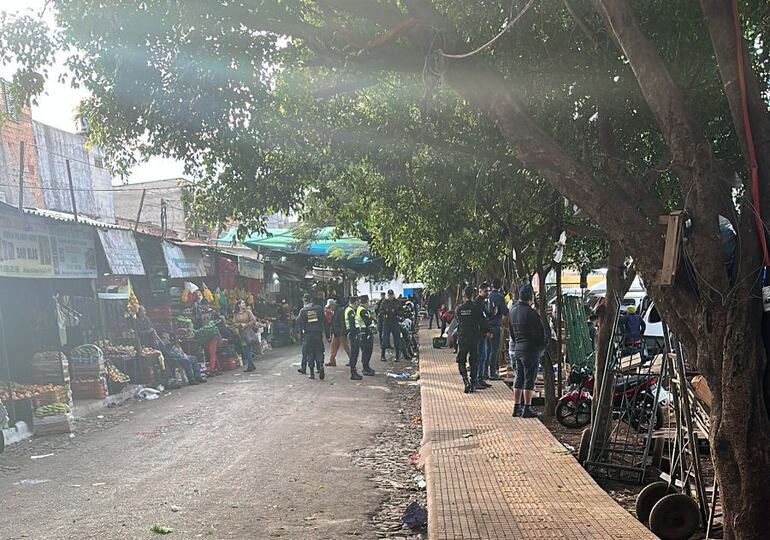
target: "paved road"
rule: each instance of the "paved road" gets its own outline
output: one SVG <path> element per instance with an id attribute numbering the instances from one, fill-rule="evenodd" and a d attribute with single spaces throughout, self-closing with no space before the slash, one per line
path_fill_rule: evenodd
<path id="1" fill-rule="evenodd" d="M 393 406 L 385 399 L 388 390 L 382 375 L 355 384 L 344 367 L 332 368 L 325 382 L 312 381 L 296 373 L 297 349 L 270 352 L 253 374 L 230 373 L 197 387 L 187 388 L 158 400 L 106 412 L 102 422 L 108 427 L 61 442 L 54 456 L 31 461 L 30 454 L 48 448 L 34 441 L 30 448 L 0 455 L 0 539 L 136 539 L 159 538 L 149 530 L 155 522 L 175 529 L 170 539 L 212 538 L 263 539 L 271 538 L 306 539 L 375 538 L 367 520 L 379 504 L 367 472 L 354 466 L 348 453 L 369 444 L 373 435 L 394 417 Z"/>

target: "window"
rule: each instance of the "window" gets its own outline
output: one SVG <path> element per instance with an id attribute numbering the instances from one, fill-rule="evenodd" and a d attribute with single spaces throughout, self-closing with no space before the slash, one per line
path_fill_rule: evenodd
<path id="1" fill-rule="evenodd" d="M 653 305 L 650 312 L 649 321 L 651 323 L 657 323 L 661 322 L 661 318 L 659 313 L 654 305 Z"/>
<path id="2" fill-rule="evenodd" d="M 2 94 L 3 104 L 2 112 L 8 115 L 12 121 L 19 122 L 19 110 L 12 102 L 12 95 L 10 91 L 10 83 L 0 79 L 0 90 Z"/>
<path id="3" fill-rule="evenodd" d="M 96 168 L 103 169 L 104 167 L 104 163 L 102 158 L 100 157 L 95 157 L 94 160 L 94 167 Z"/>

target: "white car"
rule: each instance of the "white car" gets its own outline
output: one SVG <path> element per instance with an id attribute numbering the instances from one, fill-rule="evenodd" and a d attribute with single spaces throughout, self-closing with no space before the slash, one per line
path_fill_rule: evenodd
<path id="1" fill-rule="evenodd" d="M 662 352 L 664 343 L 663 324 L 659 313 L 651 299 L 648 299 L 647 306 L 642 315 L 643 320 L 646 326 L 644 334 L 644 339 L 647 349 L 650 353 L 655 354 Z"/>

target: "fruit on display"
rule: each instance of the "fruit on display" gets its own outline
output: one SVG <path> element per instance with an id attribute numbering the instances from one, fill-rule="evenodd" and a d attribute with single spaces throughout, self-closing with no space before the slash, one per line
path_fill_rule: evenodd
<path id="1" fill-rule="evenodd" d="M 129 297 L 128 302 L 126 309 L 126 318 L 135 318 L 139 310 L 140 305 L 138 299 L 135 294 L 132 287 L 129 293 Z"/>
<path id="2" fill-rule="evenodd" d="M 188 317 L 186 317 L 181 315 L 176 317 L 176 324 L 178 328 L 192 328 L 193 324 L 192 320 Z"/>
<path id="3" fill-rule="evenodd" d="M 8 383 L 4 382 L 0 382 L 0 399 L 7 401 L 12 398 L 15 401 L 30 399 L 45 393 L 62 393 L 66 392 L 65 386 L 60 385 L 48 384 L 28 385 L 24 384 L 12 383 L 13 389 L 12 396 L 8 392 Z"/>
<path id="4" fill-rule="evenodd" d="M 136 354 L 136 350 L 133 346 L 115 345 L 107 341 L 102 341 L 97 344 L 102 350 L 105 357 L 112 358 L 133 358 Z"/>
<path id="5" fill-rule="evenodd" d="M 103 352 L 98 346 L 90 344 L 83 345 L 73 348 L 70 354 L 70 361 L 74 364 L 100 364 L 103 360 Z"/>
<path id="6" fill-rule="evenodd" d="M 203 298 L 208 302 L 212 304 L 214 300 L 214 296 L 210 289 L 207 287 L 205 283 L 203 285 Z"/>
<path id="7" fill-rule="evenodd" d="M 130 382 L 130 378 L 115 366 L 111 363 L 106 363 L 106 371 L 108 376 L 112 382 L 117 383 L 126 383 Z"/>
<path id="8" fill-rule="evenodd" d="M 34 410 L 34 415 L 39 418 L 69 413 L 71 410 L 69 404 L 59 403 L 53 403 L 38 408 Z"/>
<path id="9" fill-rule="evenodd" d="M 194 331 L 193 336 L 198 342 L 204 344 L 209 342 L 221 336 L 215 322 L 209 322 L 209 323 Z"/>

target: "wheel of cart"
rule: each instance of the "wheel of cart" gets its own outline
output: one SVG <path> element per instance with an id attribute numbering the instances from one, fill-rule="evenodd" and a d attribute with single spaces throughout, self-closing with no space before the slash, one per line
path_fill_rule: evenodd
<path id="1" fill-rule="evenodd" d="M 661 473 L 662 480 L 646 486 L 637 497 L 636 512 L 639 519 L 644 522 L 649 521 L 650 530 L 664 540 L 687 540 L 701 527 L 706 529 L 708 539 L 713 525 L 715 499 L 709 502 L 700 464 L 699 440 L 694 423 L 694 409 L 698 407 L 692 391 L 687 385 L 684 355 L 680 344 L 674 340 L 664 325 L 664 333 L 667 350 L 673 350 L 674 356 L 668 367 L 670 384 L 676 427 L 669 431 L 669 474 Z M 714 486 L 714 498 L 716 495 L 716 486 Z"/>
<path id="2" fill-rule="evenodd" d="M 649 359 L 641 346 L 635 346 L 630 348 L 622 346 L 624 339 L 619 329 L 620 303 L 616 298 L 612 328 L 613 339 L 607 352 L 604 370 L 594 392 L 596 411 L 608 411 L 607 415 L 597 414 L 591 419 L 590 431 L 585 431 L 579 454 L 584 467 L 594 478 L 606 478 L 622 482 L 644 483 L 651 460 L 653 434 L 662 424 L 662 409 L 659 403 L 663 378 L 668 358 L 667 353 Z"/>

